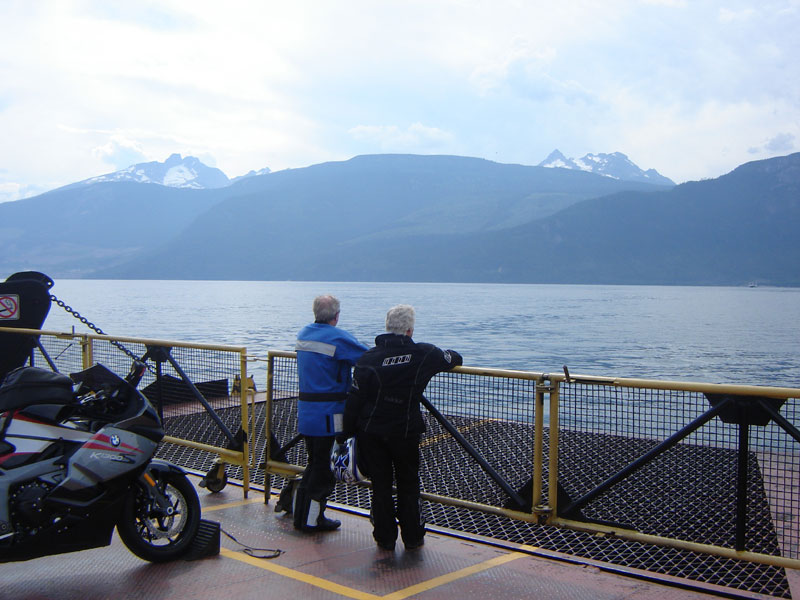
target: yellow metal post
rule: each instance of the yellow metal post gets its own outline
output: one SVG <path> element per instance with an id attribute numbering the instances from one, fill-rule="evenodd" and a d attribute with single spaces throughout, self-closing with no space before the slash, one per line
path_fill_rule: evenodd
<path id="1" fill-rule="evenodd" d="M 93 355 L 93 343 L 91 338 L 87 335 L 80 336 L 81 352 L 82 367 L 84 370 L 90 368 L 94 364 Z"/>
<path id="2" fill-rule="evenodd" d="M 533 469 L 532 492 L 532 509 L 534 510 L 541 502 L 542 487 L 543 457 L 544 401 L 544 397 L 545 391 L 541 382 L 537 382 L 535 397 L 535 416 L 534 443 Z"/>
<path id="3" fill-rule="evenodd" d="M 547 521 L 549 525 L 557 516 L 558 505 L 557 500 L 558 476 L 558 455 L 559 433 L 559 407 L 560 385 L 558 381 L 549 380 L 551 384 L 550 392 L 549 435 L 549 468 L 548 491 L 548 503 L 550 510 Z"/>
<path id="4" fill-rule="evenodd" d="M 264 502 L 268 505 L 271 494 L 269 465 L 271 454 L 271 420 L 273 396 L 274 374 L 274 364 L 275 356 L 268 351 L 267 366 L 266 398 L 265 409 L 265 426 L 264 479 Z"/>
<path id="5" fill-rule="evenodd" d="M 243 487 L 243 492 L 244 498 L 247 498 L 250 487 L 250 439 L 249 416 L 247 401 L 249 389 L 249 381 L 247 375 L 246 349 L 242 349 L 240 353 L 240 391 L 241 413 L 241 424 L 242 430 L 245 434 L 243 442 L 242 453 Z"/>

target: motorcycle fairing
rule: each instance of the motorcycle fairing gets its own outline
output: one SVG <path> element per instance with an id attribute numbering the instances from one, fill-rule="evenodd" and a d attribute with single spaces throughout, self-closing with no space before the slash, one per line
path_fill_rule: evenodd
<path id="1" fill-rule="evenodd" d="M 0 454 L 0 466 L 10 460 L 13 464 L 17 455 L 40 453 L 55 440 L 64 440 L 73 442 L 84 443 L 90 439 L 91 433 L 38 419 L 24 411 L 17 411 L 3 415 L 8 423 L 4 433 L 0 438 L 13 447 L 12 451 Z"/>
<path id="2" fill-rule="evenodd" d="M 52 493 L 53 498 L 69 497 L 69 494 L 84 489 L 91 488 L 120 476 L 128 472 L 142 469 L 147 463 L 155 452 L 157 444 L 146 438 L 116 427 L 104 427 L 83 444 L 70 458 L 67 464 L 67 476 Z"/>
<path id="3" fill-rule="evenodd" d="M 39 528 L 35 535 L 13 536 L 13 532 L 8 526 L 8 508 L 5 502 L 0 503 L 0 562 L 20 561 L 47 555 L 70 552 L 109 545 L 125 498 L 124 493 L 102 493 L 91 502 L 54 502 L 50 495 L 46 496 L 46 510 L 60 518 L 50 520 Z M 59 463 L 59 457 L 50 460 L 38 462 L 0 474 L 0 498 L 6 500 L 20 485 L 35 484 L 51 487 L 57 486 L 64 478 L 64 468 Z M 130 485 L 124 479 L 109 483 L 110 487 Z"/>
<path id="4" fill-rule="evenodd" d="M 15 542 L 9 556 L 5 556 L 3 540 L 10 544 L 13 533 L 10 527 L 9 508 L 5 502 L 0 507 L 0 525 L 5 524 L 5 532 L 0 527 L 0 562 L 26 559 L 53 553 L 53 548 L 58 548 L 58 552 L 69 552 L 109 544 L 125 495 L 118 492 L 120 486 L 128 487 L 134 479 L 125 476 L 130 472 L 143 472 L 158 445 L 146 438 L 124 430 L 108 426 L 93 434 L 56 426 L 60 433 L 80 438 L 72 441 L 83 444 L 66 460 L 61 456 L 8 470 L 0 469 L 0 498 L 7 499 L 16 486 L 27 484 L 47 486 L 47 492 L 43 497 L 47 510 L 63 516 L 48 523 L 32 540 L 22 539 Z M 53 442 L 63 444 L 64 440 Z"/>

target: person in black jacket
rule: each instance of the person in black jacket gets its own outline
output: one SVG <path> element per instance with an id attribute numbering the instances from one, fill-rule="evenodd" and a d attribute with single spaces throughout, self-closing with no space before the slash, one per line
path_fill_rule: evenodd
<path id="1" fill-rule="evenodd" d="M 423 391 L 434 375 L 462 364 L 462 356 L 453 350 L 443 350 L 431 344 L 415 342 L 412 338 L 415 322 L 415 311 L 410 305 L 398 305 L 389 310 L 386 317 L 386 333 L 376 337 L 376 346 L 363 354 L 356 364 L 352 383 L 345 406 L 343 433 L 336 436 L 339 443 L 356 434 L 359 461 L 372 482 L 372 505 L 373 535 L 379 548 L 393 551 L 398 534 L 398 521 L 405 549 L 410 550 L 423 546 L 425 530 L 420 507 L 419 454 L 420 439 L 425 427 L 420 408 Z M 394 479 L 397 485 L 397 505 L 395 509 L 392 490 Z"/>

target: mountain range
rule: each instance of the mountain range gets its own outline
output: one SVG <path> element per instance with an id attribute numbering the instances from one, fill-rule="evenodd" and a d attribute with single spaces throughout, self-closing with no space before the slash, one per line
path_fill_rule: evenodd
<path id="1" fill-rule="evenodd" d="M 135 164 L 125 169 L 84 180 L 66 187 L 83 186 L 104 182 L 121 182 L 154 183 L 169 187 L 200 189 L 213 189 L 225 187 L 244 178 L 266 174 L 272 171 L 267 167 L 257 170 L 251 170 L 247 174 L 230 179 L 222 170 L 204 165 L 197 157 L 188 156 L 184 158 L 179 154 L 173 154 L 163 163 L 155 161 Z M 654 168 L 644 172 L 624 154 L 617 152 L 609 154 L 586 154 L 582 159 L 567 159 L 557 148 L 537 166 L 552 168 L 565 168 L 590 172 L 626 181 L 636 181 L 661 185 L 675 185 L 674 181 L 660 175 Z"/>
<path id="2" fill-rule="evenodd" d="M 155 161 L 135 164 L 125 169 L 87 179 L 64 187 L 82 187 L 105 182 L 121 182 L 154 183 L 168 187 L 198 189 L 215 189 L 225 187 L 238 180 L 271 172 L 269 168 L 264 168 L 257 171 L 252 170 L 245 175 L 229 179 L 225 173 L 217 168 L 207 166 L 197 158 L 191 156 L 183 157 L 178 153 L 170 155 L 163 163 Z"/>
<path id="3" fill-rule="evenodd" d="M 627 180 L 577 169 L 502 164 L 476 158 L 452 156 L 373 155 L 238 178 L 221 187 L 197 189 L 118 179 L 81 182 L 28 199 L 0 204 L 1 273 L 38 269 L 53 277 L 156 279 L 451 281 L 723 285 L 800 285 L 800 153 L 746 164 L 716 179 L 673 185 Z"/>
<path id="4" fill-rule="evenodd" d="M 674 181 L 660 174 L 654 169 L 643 170 L 630 160 L 625 154 L 618 152 L 611 153 L 587 154 L 580 159 L 566 158 L 557 148 L 542 162 L 537 166 L 553 168 L 563 168 L 590 172 L 622 180 L 643 182 L 664 185 L 675 185 Z"/>

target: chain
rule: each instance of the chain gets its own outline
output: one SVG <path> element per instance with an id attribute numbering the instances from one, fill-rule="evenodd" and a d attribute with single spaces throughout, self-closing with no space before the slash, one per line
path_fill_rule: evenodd
<path id="1" fill-rule="evenodd" d="M 89 328 L 101 335 L 107 335 L 104 331 L 84 317 L 77 311 L 55 296 L 56 295 L 51 294 L 50 299 L 63 309 Z M 139 361 L 140 359 L 137 355 L 128 349 L 118 341 L 112 340 L 110 343 L 115 346 L 133 359 Z"/>

